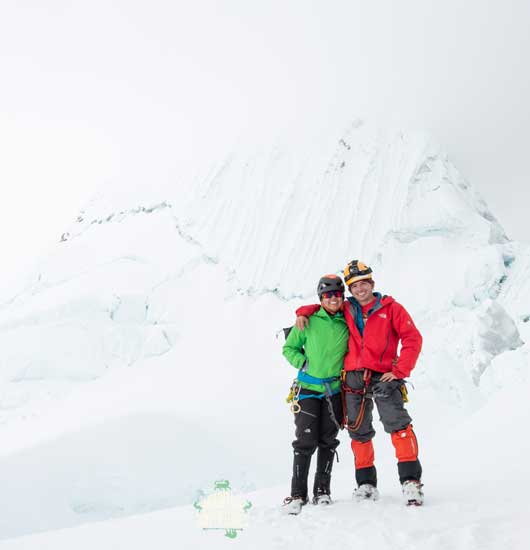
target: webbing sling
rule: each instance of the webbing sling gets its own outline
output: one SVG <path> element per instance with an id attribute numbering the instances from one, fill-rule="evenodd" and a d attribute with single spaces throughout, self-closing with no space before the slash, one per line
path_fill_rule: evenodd
<path id="1" fill-rule="evenodd" d="M 327 396 L 331 396 L 336 394 L 340 392 L 340 388 L 335 391 L 331 391 L 331 383 L 340 379 L 340 377 L 338 376 L 326 378 L 318 378 L 310 375 L 305 371 L 303 366 L 303 368 L 299 370 L 297 377 L 297 381 L 311 384 L 320 385 L 324 386 L 326 390 L 324 393 L 317 395 L 303 395 L 299 397 L 299 400 L 305 398 L 311 397 L 322 398 L 327 395 Z"/>
<path id="2" fill-rule="evenodd" d="M 340 377 L 338 376 L 326 378 L 318 378 L 310 375 L 304 370 L 308 367 L 304 366 L 298 371 L 297 379 L 299 382 L 303 382 L 311 384 L 321 384 L 325 386 L 326 392 L 319 394 L 299 394 L 297 400 L 300 401 L 309 398 L 326 399 L 330 416 L 338 430 L 342 429 L 342 425 L 337 421 L 331 400 L 332 396 L 340 393 L 340 387 L 335 391 L 331 391 L 331 383 L 340 379 Z"/>

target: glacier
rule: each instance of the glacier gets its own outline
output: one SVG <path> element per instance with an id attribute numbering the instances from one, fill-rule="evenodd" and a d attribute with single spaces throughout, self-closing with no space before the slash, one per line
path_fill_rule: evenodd
<path id="1" fill-rule="evenodd" d="M 358 257 L 373 267 L 377 290 L 390 294 L 407 307 L 424 336 L 424 349 L 412 377 L 411 410 L 420 439 L 428 448 L 437 449 L 437 434 L 457 429 L 463 419 L 484 413 L 499 392 L 509 392 L 515 376 L 526 384 L 530 330 L 530 248 L 510 240 L 489 208 L 429 136 L 379 128 L 357 119 L 314 142 L 267 146 L 249 141 L 223 158 L 211 158 L 206 150 L 171 183 L 148 182 L 131 188 L 122 182 L 99 193 L 63 232 L 53 253 L 39 262 L 25 281 L 0 308 L 0 424 L 5 448 L 0 461 L 5 490 L 0 498 L 6 512 L 0 524 L 0 539 L 189 504 L 196 490 L 227 475 L 241 491 L 264 490 L 288 479 L 290 454 L 290 417 L 283 400 L 294 372 L 282 359 L 277 330 L 292 323 L 297 306 L 315 301 L 315 283 L 323 273 L 340 272 L 347 261 Z M 391 478 L 391 450 L 381 447 L 382 478 Z M 433 451 L 427 451 L 426 474 L 436 471 Z"/>

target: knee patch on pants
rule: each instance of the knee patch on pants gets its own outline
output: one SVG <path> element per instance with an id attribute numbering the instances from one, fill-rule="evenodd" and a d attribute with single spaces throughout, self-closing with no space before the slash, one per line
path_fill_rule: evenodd
<path id="1" fill-rule="evenodd" d="M 372 467 L 374 464 L 374 450 L 372 440 L 365 442 L 361 442 L 351 439 L 351 447 L 354 454 L 355 462 L 355 468 L 358 469 Z"/>
<path id="2" fill-rule="evenodd" d="M 391 436 L 398 462 L 407 462 L 416 461 L 418 456 L 418 446 L 416 437 L 411 425 L 409 424 L 405 429 L 393 432 Z"/>

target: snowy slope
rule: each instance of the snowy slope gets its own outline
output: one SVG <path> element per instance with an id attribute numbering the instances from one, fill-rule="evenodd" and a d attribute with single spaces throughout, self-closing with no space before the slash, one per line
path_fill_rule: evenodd
<path id="1" fill-rule="evenodd" d="M 93 524 L 0 542 L 0 549 L 11 550 L 72 548 L 85 549 L 140 550 L 147 547 L 162 550 L 173 548 L 223 548 L 232 545 L 242 548 L 287 550 L 295 545 L 310 549 L 327 547 L 342 548 L 369 546 L 377 550 L 413 549 L 436 550 L 443 548 L 493 550 L 500 548 L 524 550 L 530 545 L 530 527 L 527 520 L 527 497 L 530 485 L 526 472 L 525 456 L 530 452 L 530 438 L 521 439 L 530 411 L 527 397 L 530 386 L 527 382 L 515 389 L 515 400 L 501 394 L 481 411 L 465 420 L 460 426 L 450 432 L 429 439 L 424 461 L 430 470 L 427 502 L 422 509 L 406 508 L 401 504 L 396 480 L 391 479 L 388 467 L 382 469 L 381 498 L 378 502 L 360 503 L 350 500 L 351 480 L 344 468 L 336 475 L 333 488 L 335 503 L 329 508 L 318 508 L 308 505 L 298 517 L 282 516 L 277 503 L 284 486 L 244 494 L 253 504 L 247 527 L 232 542 L 225 538 L 222 531 L 203 531 L 197 527 L 198 513 L 191 505 L 139 516 Z M 491 433 L 502 429 L 505 439 L 518 444 L 497 446 L 493 454 Z M 499 408 L 509 414 L 513 421 L 506 422 L 505 417 L 498 414 Z"/>
<path id="2" fill-rule="evenodd" d="M 506 368 L 525 379 L 527 360 L 525 303 L 530 295 L 523 283 L 530 253 L 507 240 L 500 225 L 447 158 L 427 137 L 378 130 L 358 121 L 347 129 L 311 144 L 276 147 L 270 152 L 251 146 L 219 162 L 204 157 L 197 166 L 184 166 L 179 183 L 114 188 L 94 199 L 65 232 L 54 254 L 40 263 L 26 284 L 0 310 L 0 426 L 3 444 L 0 469 L 4 489 L 0 496 L 5 512 L 0 525 L 0 539 L 190 503 L 196 491 L 225 476 L 241 491 L 271 487 L 260 529 L 275 515 L 271 504 L 282 499 L 290 464 L 291 417 L 282 401 L 294 372 L 282 359 L 275 331 L 291 322 L 297 305 L 314 301 L 314 285 L 321 274 L 340 270 L 350 258 L 362 258 L 374 267 L 377 287 L 407 305 L 425 336 L 425 348 L 414 376 L 411 409 L 421 441 L 433 441 L 425 449 L 437 448 L 435 438 L 484 405 L 499 388 L 510 392 L 514 384 L 498 373 Z M 388 516 L 397 504 L 392 450 L 382 442 L 380 458 L 393 492 L 388 505 Z M 437 458 L 430 458 L 430 492 L 449 493 Z M 343 500 L 351 491 L 351 461 L 345 444 L 339 472 Z M 440 511 L 456 517 L 459 511 L 444 503 Z M 469 521 L 482 521 L 480 513 L 469 513 Z"/>
<path id="3" fill-rule="evenodd" d="M 526 550 L 530 542 L 530 533 L 524 499 L 504 493 L 493 499 L 495 488 L 464 484 L 460 486 L 460 495 L 455 499 L 446 485 L 436 484 L 437 501 L 421 510 L 404 509 L 396 497 L 362 507 L 347 499 L 347 495 L 328 509 L 306 509 L 301 517 L 281 517 L 277 509 L 277 490 L 248 495 L 256 506 L 249 518 L 250 525 L 231 542 L 219 531 L 202 531 L 197 527 L 193 507 L 188 507 L 99 523 L 0 542 L 0 550 L 51 550 L 73 548 L 88 550 L 96 547 L 107 550 L 141 550 L 154 547 L 158 550 L 204 548 L 212 549 L 232 547 L 261 550 L 277 549 L 284 550 L 301 545 L 309 550 L 316 550 L 330 546 L 340 549 L 367 546 L 379 550 L 411 549 L 415 550 L 466 549 L 495 550 L 499 548 Z M 530 487 L 525 483 L 520 489 L 527 491 Z M 474 498 L 467 498 L 461 493 L 470 493 Z"/>

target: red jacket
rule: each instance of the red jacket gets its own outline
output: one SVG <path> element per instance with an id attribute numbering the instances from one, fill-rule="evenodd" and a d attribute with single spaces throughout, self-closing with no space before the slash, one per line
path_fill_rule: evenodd
<path id="1" fill-rule="evenodd" d="M 344 367 L 345 371 L 369 369 L 379 372 L 391 372 L 400 379 L 408 377 L 415 365 L 422 346 L 422 337 L 405 308 L 388 295 L 381 299 L 378 307 L 372 310 L 367 319 L 362 336 L 356 324 L 356 308 L 348 299 L 344 303 L 343 310 L 345 319 L 349 329 L 348 351 L 344 361 Z M 308 317 L 319 309 L 320 305 L 301 306 L 296 311 L 297 316 L 302 315 Z M 397 353 L 398 344 L 401 340 L 400 356 Z"/>

